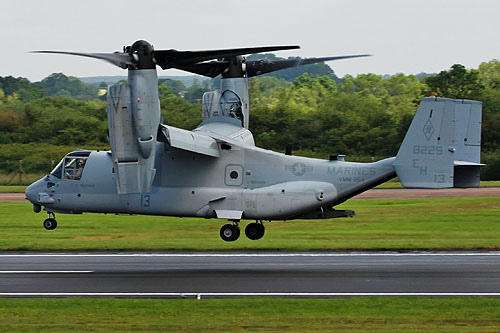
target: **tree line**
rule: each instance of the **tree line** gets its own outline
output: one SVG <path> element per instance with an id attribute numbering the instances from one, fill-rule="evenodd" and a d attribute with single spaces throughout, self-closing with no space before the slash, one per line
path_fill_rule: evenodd
<path id="1" fill-rule="evenodd" d="M 296 154 L 326 158 L 331 154 L 346 154 L 348 160 L 366 161 L 395 155 L 422 98 L 431 94 L 442 97 L 471 99 L 483 101 L 482 143 L 483 161 L 490 164 L 482 173 L 488 178 L 498 178 L 500 173 L 500 64 L 496 59 L 481 64 L 478 69 L 467 69 L 458 63 L 436 75 L 419 77 L 401 74 L 385 77 L 373 74 L 363 74 L 355 77 L 347 75 L 340 80 L 330 74 L 321 76 L 305 73 L 290 81 L 271 76 L 252 78 L 249 85 L 250 101 L 250 126 L 258 146 L 283 152 L 286 146 L 291 146 Z M 52 160 L 59 160 L 67 151 L 78 147 L 108 149 L 107 133 L 106 102 L 97 98 L 97 92 L 92 99 L 92 88 L 62 74 L 54 74 L 34 85 L 26 79 L 0 78 L 0 161 L 24 159 L 27 171 L 47 172 Z M 159 92 L 163 119 L 166 124 L 191 130 L 201 122 L 201 106 L 200 101 L 202 93 L 213 88 L 207 84 L 195 86 L 191 98 L 186 98 L 186 87 L 170 80 L 160 81 Z M 0 163 L 0 170 L 11 168 Z"/>

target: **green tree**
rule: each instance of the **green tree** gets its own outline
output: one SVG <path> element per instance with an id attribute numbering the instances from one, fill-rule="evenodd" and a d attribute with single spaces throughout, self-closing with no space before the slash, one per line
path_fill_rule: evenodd
<path id="1" fill-rule="evenodd" d="M 282 80 L 290 81 L 290 82 L 294 80 L 305 73 L 315 76 L 327 76 L 337 82 L 335 83 L 340 83 L 341 81 L 335 74 L 331 67 L 324 63 L 316 63 L 318 64 L 304 65 L 306 66 L 293 67 L 264 74 L 259 77 L 275 77 Z M 279 57 L 272 53 L 265 53 L 263 54 L 253 54 L 247 57 L 247 60 L 252 61 L 263 60 L 268 61 L 291 60 L 299 60 L 303 58 L 298 57 L 290 57 L 286 59 L 281 57 Z"/>
<path id="2" fill-rule="evenodd" d="M 434 94 L 441 97 L 468 99 L 476 99 L 481 95 L 484 85 L 482 82 L 479 71 L 474 69 L 468 70 L 462 65 L 458 64 L 454 64 L 449 71 L 442 71 L 437 75 L 424 78 L 424 82 L 429 86 L 430 93 Z"/>
<path id="3" fill-rule="evenodd" d="M 205 80 L 200 84 L 198 80 L 195 80 L 193 84 L 186 90 L 184 95 L 184 99 L 190 103 L 202 104 L 201 103 L 203 94 L 211 90 L 209 81 Z"/>
<path id="4" fill-rule="evenodd" d="M 166 124 L 180 128 L 191 130 L 197 127 L 200 123 L 202 119 L 201 116 L 201 104 L 191 104 L 184 99 L 176 96 L 164 85 L 159 86 L 159 96 L 163 121 Z"/>
<path id="5" fill-rule="evenodd" d="M 6 97 L 16 95 L 14 99 L 22 101 L 27 102 L 35 100 L 44 96 L 46 92 L 43 88 L 31 83 L 28 79 L 24 78 L 15 78 L 11 76 L 5 77 L 0 77 L 0 89 L 2 89 Z"/>
<path id="6" fill-rule="evenodd" d="M 38 84 L 46 90 L 48 95 L 53 96 L 61 96 L 72 97 L 78 99 L 88 100 L 97 99 L 98 95 L 99 87 L 84 84 L 82 81 L 75 77 L 68 77 L 61 73 L 54 73 L 46 77 Z"/>
<path id="7" fill-rule="evenodd" d="M 498 129 L 500 128 L 500 62 L 497 60 L 490 60 L 492 61 L 482 63 L 479 67 L 479 72 L 482 80 L 485 84 L 485 87 L 479 100 L 483 101 L 482 137 L 482 151 L 497 151 L 500 157 L 500 137 Z"/>
<path id="8" fill-rule="evenodd" d="M 492 61 L 486 62 L 481 63 L 479 67 L 479 71 L 482 81 L 487 87 L 495 89 L 500 89 L 500 62 L 494 58 Z"/>
<path id="9" fill-rule="evenodd" d="M 183 97 L 184 94 L 187 89 L 183 82 L 178 80 L 168 79 L 163 79 L 159 80 L 159 85 L 165 85 L 175 96 L 179 97 Z"/>

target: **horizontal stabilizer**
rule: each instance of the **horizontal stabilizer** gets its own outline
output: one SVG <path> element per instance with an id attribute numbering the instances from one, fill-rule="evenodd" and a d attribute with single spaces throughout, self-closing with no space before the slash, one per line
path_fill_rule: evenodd
<path id="1" fill-rule="evenodd" d="M 454 166 L 484 166 L 487 164 L 473 162 L 465 161 L 459 161 L 455 160 L 454 162 Z"/>

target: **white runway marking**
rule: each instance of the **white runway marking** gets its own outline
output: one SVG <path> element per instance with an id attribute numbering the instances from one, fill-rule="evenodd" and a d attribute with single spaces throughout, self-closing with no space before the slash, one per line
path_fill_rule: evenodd
<path id="1" fill-rule="evenodd" d="M 23 254 L 0 254 L 0 258 L 15 257 L 403 257 L 407 256 L 412 257 L 447 256 L 453 257 L 458 256 L 500 256 L 500 250 L 493 252 L 452 252 L 448 253 L 444 252 L 400 253 L 385 252 L 365 253 L 361 252 L 351 253 L 112 253 L 108 254 L 100 253 L 91 253 L 87 254 L 81 253 L 53 253 L 33 254 L 29 253 Z"/>
<path id="2" fill-rule="evenodd" d="M 190 292 L 184 293 L 129 293 L 125 292 L 121 293 L 114 293 L 98 292 L 96 293 L 0 293 L 0 297 L 170 297 L 193 298 L 200 299 L 206 297 L 303 297 L 307 298 L 328 297 L 367 297 L 386 296 L 409 297 L 496 297 L 500 297 L 500 293 L 406 293 L 402 292 L 394 293 L 310 293 L 207 293 L 209 292 L 197 293 Z"/>
<path id="3" fill-rule="evenodd" d="M 28 271 L 30 270 L 17 271 L 11 270 L 13 271 L 0 271 L 0 274 L 65 274 L 84 273 L 92 273 L 95 272 L 90 270 L 74 271 L 48 271 L 50 270 L 42 271 Z"/>

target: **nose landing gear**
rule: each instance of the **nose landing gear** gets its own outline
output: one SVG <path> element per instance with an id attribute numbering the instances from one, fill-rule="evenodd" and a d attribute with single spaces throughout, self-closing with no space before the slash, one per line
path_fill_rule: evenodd
<path id="1" fill-rule="evenodd" d="M 45 221 L 44 219 L 43 225 L 46 230 L 54 230 L 57 226 L 57 222 L 55 219 L 55 214 L 52 212 L 48 212 L 48 217 Z"/>
<path id="2" fill-rule="evenodd" d="M 220 230 L 220 234 L 221 238 L 225 241 L 234 241 L 238 239 L 240 235 L 240 229 L 238 225 L 238 221 L 232 221 L 232 224 L 227 224 L 223 226 Z"/>

